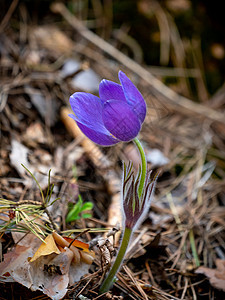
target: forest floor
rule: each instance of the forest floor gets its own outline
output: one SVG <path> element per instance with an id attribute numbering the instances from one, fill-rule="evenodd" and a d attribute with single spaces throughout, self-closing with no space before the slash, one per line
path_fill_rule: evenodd
<path id="1" fill-rule="evenodd" d="M 75 237 L 79 234 L 82 241 L 90 244 L 97 239 L 102 238 L 119 220 L 121 225 L 119 191 L 121 183 L 122 162 L 132 160 L 137 169 L 139 158 L 132 143 L 120 143 L 114 147 L 102 148 L 89 141 L 77 128 L 75 122 L 68 117 L 70 111 L 69 96 L 78 90 L 98 95 L 98 85 L 103 78 L 118 82 L 118 70 L 124 71 L 140 90 L 148 105 L 148 112 L 139 137 L 145 148 L 149 169 L 160 172 L 151 209 L 146 219 L 134 235 L 125 261 L 112 290 L 104 295 L 98 296 L 99 285 L 104 275 L 104 254 L 93 246 L 95 257 L 88 274 L 84 274 L 76 283 L 69 287 L 66 299 L 225 299 L 225 120 L 224 116 L 225 98 L 224 84 L 211 96 L 205 83 L 201 67 L 201 59 L 194 55 L 192 68 L 185 67 L 185 56 L 180 37 L 174 33 L 176 28 L 174 23 L 170 23 L 174 52 L 177 57 L 177 64 L 170 67 L 149 67 L 143 63 L 137 42 L 126 33 L 118 32 L 107 43 L 107 32 L 111 28 L 99 25 L 96 18 L 96 33 L 90 30 L 87 22 L 82 22 L 63 4 L 52 4 L 41 23 L 37 22 L 30 11 L 29 1 L 19 3 L 13 0 L 0 25 L 0 134 L 1 138 L 0 159 L 0 257 L 16 249 L 15 232 L 34 229 L 32 221 L 26 222 L 26 216 L 38 216 L 42 223 L 42 230 L 45 237 L 56 228 L 58 233 Z M 0 299 L 50 299 L 39 291 L 33 292 L 17 282 L 4 282 L 0 276 Z M 82 215 L 82 209 L 73 222 L 66 220 L 68 209 L 77 204 L 79 198 L 82 203 L 88 203 L 89 215 Z M 156 4 L 154 14 L 163 18 L 163 9 Z M 119 246 L 120 230 L 116 235 L 115 249 Z M 44 201 L 50 202 L 60 198 L 46 209 Z M 31 248 L 33 244 L 27 240 L 26 247 Z M 144 6 L 139 6 L 140 11 L 144 14 Z M 21 164 L 31 172 L 37 181 L 29 173 Z M 161 53 L 161 60 L 167 56 Z M 55 185 L 51 191 L 50 183 Z"/>

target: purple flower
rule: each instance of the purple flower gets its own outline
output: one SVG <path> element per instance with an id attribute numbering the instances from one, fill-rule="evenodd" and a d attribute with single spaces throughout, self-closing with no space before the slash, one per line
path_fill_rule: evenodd
<path id="1" fill-rule="evenodd" d="M 109 146 L 117 143 L 121 141 L 129 141 L 135 138 L 139 132 L 146 115 L 146 104 L 141 94 L 127 76 L 121 71 L 118 74 L 121 85 L 108 80 L 102 80 L 99 86 L 99 94 L 100 98 L 88 93 L 80 92 L 74 93 L 70 98 L 70 104 L 74 114 L 69 114 L 70 117 L 74 119 L 81 130 L 89 139 L 98 144 L 105 146 Z"/>
<path id="2" fill-rule="evenodd" d="M 138 196 L 138 189 L 141 171 L 141 168 L 139 168 L 139 171 L 135 179 L 133 169 L 133 165 L 130 161 L 127 167 L 124 163 L 123 176 L 123 207 L 125 218 L 125 227 L 129 228 L 133 230 L 138 226 L 145 216 L 147 212 L 150 207 L 151 201 L 151 197 L 153 194 L 155 185 L 157 178 L 157 174 L 152 180 L 150 177 L 151 171 L 146 174 L 145 184 L 143 190 L 141 197 Z"/>

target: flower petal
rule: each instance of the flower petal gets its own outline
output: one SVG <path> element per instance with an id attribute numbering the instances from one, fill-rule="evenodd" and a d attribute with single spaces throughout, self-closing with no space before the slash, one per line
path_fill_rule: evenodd
<path id="1" fill-rule="evenodd" d="M 105 132 L 101 132 L 91 129 L 84 125 L 78 122 L 77 123 L 78 126 L 84 134 L 91 140 L 97 144 L 104 146 L 111 146 L 121 141 L 119 140 L 114 137 L 105 129 Z"/>
<path id="2" fill-rule="evenodd" d="M 78 92 L 74 94 L 70 97 L 70 104 L 73 111 L 75 115 L 71 114 L 68 115 L 76 121 L 78 126 L 85 135 L 93 141 L 98 144 L 102 145 L 107 146 L 115 144 L 119 142 L 116 138 L 111 135 L 109 131 L 105 127 L 102 118 L 102 114 L 103 104 L 101 100 L 97 97 L 91 94 Z"/>
<path id="3" fill-rule="evenodd" d="M 105 102 L 108 100 L 112 100 L 112 99 L 124 101 L 127 101 L 124 95 L 124 93 L 121 85 L 118 84 L 108 80 L 103 79 L 100 84 L 99 87 L 99 97 Z"/>
<path id="4" fill-rule="evenodd" d="M 102 119 L 102 114 L 103 104 L 101 100 L 97 97 L 91 94 L 79 92 L 74 94 L 70 97 L 70 104 L 73 111 L 75 115 L 75 120 L 86 126 L 91 128 L 92 129 L 100 131 L 104 128 L 104 125 Z"/>
<path id="5" fill-rule="evenodd" d="M 103 111 L 102 114 L 103 121 L 106 128 L 111 134 L 117 138 L 122 141 L 129 141 L 136 137 L 141 127 L 139 120 L 137 116 L 126 102 L 122 102 L 118 100 L 108 100 L 104 105 Z"/>
<path id="6" fill-rule="evenodd" d="M 123 89 L 124 94 L 128 103 L 132 108 L 132 109 L 136 114 L 142 125 L 146 115 L 146 104 L 144 99 L 139 91 L 136 87 L 126 75 L 121 70 L 118 75 Z"/>

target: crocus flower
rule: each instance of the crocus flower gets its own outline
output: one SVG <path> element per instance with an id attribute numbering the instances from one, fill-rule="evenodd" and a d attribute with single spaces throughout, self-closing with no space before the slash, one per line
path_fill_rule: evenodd
<path id="1" fill-rule="evenodd" d="M 74 119 L 81 130 L 89 139 L 98 144 L 104 146 L 110 146 L 122 141 L 127 142 L 134 139 L 138 134 L 146 115 L 146 104 L 141 94 L 135 86 L 125 74 L 121 70 L 118 75 L 121 85 L 111 81 L 103 79 L 99 86 L 99 99 L 98 97 L 88 93 L 80 92 L 74 93 L 70 98 L 70 104 L 74 114 L 69 114 L 70 117 Z"/>
<path id="2" fill-rule="evenodd" d="M 155 185 L 157 179 L 157 175 L 152 179 L 150 178 L 151 172 L 147 172 L 143 189 L 143 193 L 139 196 L 138 189 L 140 182 L 141 168 L 136 176 L 134 176 L 133 165 L 130 161 L 127 167 L 124 163 L 123 174 L 123 194 L 122 198 L 123 204 L 123 209 L 125 217 L 125 227 L 134 230 L 141 222 L 145 216 L 150 206 L 151 202 L 151 197 L 153 193 Z"/>

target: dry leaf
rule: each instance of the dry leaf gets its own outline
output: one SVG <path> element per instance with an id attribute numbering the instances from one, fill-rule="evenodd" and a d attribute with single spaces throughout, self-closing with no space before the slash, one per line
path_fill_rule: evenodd
<path id="1" fill-rule="evenodd" d="M 42 291 L 44 294 L 48 295 L 51 299 L 58 300 L 63 298 L 67 292 L 67 289 L 69 281 L 69 273 L 61 275 L 56 272 L 55 272 L 51 274 L 47 272 L 45 266 L 49 264 L 53 259 L 57 257 L 57 254 L 49 254 L 51 255 L 42 256 L 34 261 L 35 262 L 30 263 L 30 273 L 32 274 L 32 278 L 33 282 L 32 283 L 31 290 L 35 291 L 38 290 Z"/>
<path id="2" fill-rule="evenodd" d="M 39 239 L 31 234 L 29 234 L 30 238 L 28 240 L 28 235 L 23 239 L 26 239 L 26 247 L 22 239 L 11 251 L 4 255 L 4 261 L 0 265 L 0 280 L 6 282 L 11 282 L 15 281 L 34 291 L 39 290 L 50 297 L 51 299 L 58 300 L 62 299 L 66 295 L 67 291 L 68 285 L 72 285 L 84 275 L 88 273 L 89 268 L 94 259 L 94 252 L 89 250 L 89 245 L 80 241 L 74 241 L 70 248 L 67 247 L 72 239 L 66 240 L 58 234 L 55 233 L 48 236 L 45 240 L 46 244 L 41 242 Z M 74 253 L 79 254 L 79 260 L 74 261 Z M 16 241 L 20 238 L 20 234 L 15 236 Z M 57 239 L 54 238 L 55 235 Z"/>
<path id="3" fill-rule="evenodd" d="M 203 266 L 198 268 L 195 272 L 198 274 L 203 274 L 207 276 L 212 286 L 225 292 L 225 260 L 217 259 L 216 262 L 216 269 L 214 269 L 203 267 Z"/>
<path id="4" fill-rule="evenodd" d="M 43 242 L 35 253 L 31 260 L 29 261 L 31 262 L 35 261 L 37 259 L 41 256 L 49 255 L 53 253 L 59 254 L 61 253 L 56 244 L 54 239 L 52 235 L 48 235 L 44 241 L 45 241 L 45 243 Z"/>
<path id="5" fill-rule="evenodd" d="M 72 261 L 73 257 L 73 253 L 69 248 L 65 248 L 65 250 L 54 258 L 46 265 L 44 267 L 45 271 L 46 271 L 51 275 L 56 274 L 63 275 L 69 272 L 70 265 Z"/>
<path id="6" fill-rule="evenodd" d="M 11 232 L 13 239 L 14 243 L 17 244 L 21 246 L 31 247 L 34 250 L 32 251 L 36 251 L 40 245 L 41 241 L 32 233 L 27 234 L 22 232 L 13 231 Z M 42 221 L 38 219 L 36 221 L 37 224 L 42 224 Z M 24 221 L 22 221 L 18 224 L 24 224 Z"/>
<path id="7" fill-rule="evenodd" d="M 80 259 L 87 264 L 92 264 L 93 261 L 95 257 L 95 255 L 94 251 L 90 250 L 89 249 L 89 244 L 83 242 L 78 240 L 74 240 L 68 237 L 64 237 L 65 240 L 70 243 L 72 242 L 72 244 L 71 245 L 83 251 L 79 251 L 80 255 Z"/>
<path id="8" fill-rule="evenodd" d="M 33 249 L 28 247 L 18 245 L 12 249 L 13 250 L 9 252 L 4 255 L 4 261 L 0 263 L 0 279 L 7 282 L 11 281 L 11 282 L 15 281 L 20 283 L 30 289 L 33 281 L 31 274 L 29 271 L 30 267 L 30 265 L 28 261 L 28 257 L 31 257 L 33 254 Z"/>
<path id="9" fill-rule="evenodd" d="M 74 240 L 71 238 L 67 237 L 63 237 L 66 241 L 70 243 L 72 242 L 72 245 L 78 248 L 79 248 L 83 250 L 81 251 L 90 252 L 89 248 L 89 244 L 83 242 L 78 240 Z"/>

